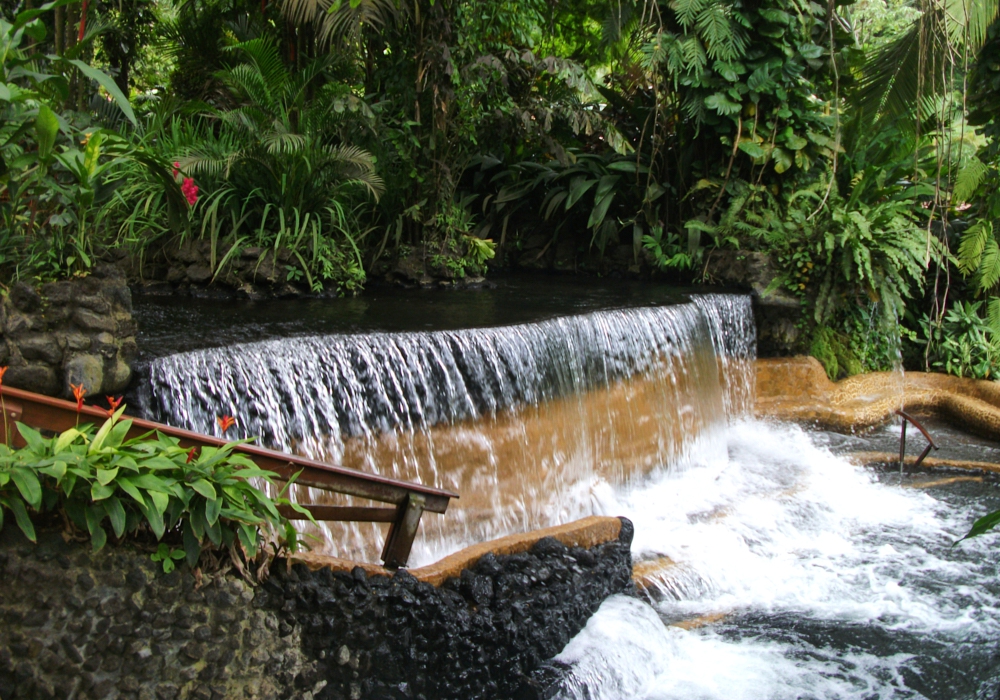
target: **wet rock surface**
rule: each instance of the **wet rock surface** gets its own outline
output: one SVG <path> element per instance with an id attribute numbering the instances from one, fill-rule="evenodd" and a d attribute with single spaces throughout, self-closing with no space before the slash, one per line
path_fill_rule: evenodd
<path id="1" fill-rule="evenodd" d="M 70 384 L 82 384 L 90 396 L 123 391 L 131 379 L 131 364 L 137 356 L 136 327 L 132 317 L 132 298 L 124 277 L 115 266 L 98 264 L 87 277 L 47 283 L 37 288 L 23 282 L 15 284 L 0 304 L 0 365 L 10 366 L 3 382 L 10 386 L 48 395 L 70 397 Z"/>
<path id="2" fill-rule="evenodd" d="M 791 355 L 797 350 L 801 340 L 799 322 L 802 311 L 802 301 L 782 287 L 768 291 L 779 273 L 768 253 L 724 249 L 712 251 L 705 267 L 706 278 L 713 283 L 720 283 L 729 288 L 745 290 L 752 293 L 755 322 L 757 328 L 758 356 L 765 357 Z"/>
<path id="3" fill-rule="evenodd" d="M 58 532 L 41 532 L 38 546 L 28 542 L 11 526 L 0 534 L 0 698 L 124 698 L 140 700 L 247 698 L 251 699 L 504 698 L 537 696 L 538 670 L 581 629 L 607 596 L 630 589 L 632 525 L 625 520 L 618 540 L 585 549 L 568 547 L 551 538 L 540 540 L 528 553 L 482 557 L 474 566 L 436 588 L 401 570 L 392 577 L 310 569 L 299 563 L 287 571 L 279 560 L 266 584 L 254 588 L 232 575 L 205 576 L 199 585 L 189 571 L 162 572 L 145 551 L 110 547 L 94 555 L 87 544 L 67 543 Z"/>

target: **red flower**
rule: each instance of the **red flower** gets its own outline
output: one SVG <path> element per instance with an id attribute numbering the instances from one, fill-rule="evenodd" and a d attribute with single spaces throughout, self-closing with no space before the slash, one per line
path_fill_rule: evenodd
<path id="1" fill-rule="evenodd" d="M 83 41 L 84 38 L 89 0 L 83 0 L 81 13 L 78 32 L 78 43 Z"/>
<path id="2" fill-rule="evenodd" d="M 217 418 L 217 421 L 223 433 L 227 432 L 229 428 L 233 426 L 236 422 L 235 418 L 228 415 L 224 415 Z"/>
<path id="3" fill-rule="evenodd" d="M 124 397 L 120 396 L 116 399 L 112 396 L 106 396 L 106 399 L 110 407 L 107 411 L 109 416 L 113 415 L 120 405 Z"/>
<path id="4" fill-rule="evenodd" d="M 187 456 L 186 463 L 191 463 L 195 456 L 198 447 L 193 447 L 188 451 Z"/>
<path id="5" fill-rule="evenodd" d="M 189 177 L 185 177 L 181 186 L 181 191 L 190 206 L 194 206 L 198 199 L 198 188 L 193 179 Z"/>
<path id="6" fill-rule="evenodd" d="M 175 179 L 179 173 L 180 163 L 176 161 L 173 164 L 172 174 Z"/>
<path id="7" fill-rule="evenodd" d="M 8 366 L 2 366 L 4 367 L 0 367 L 0 386 L 2 386 L 3 380 L 3 378 L 8 369 Z"/>
<path id="8" fill-rule="evenodd" d="M 75 398 L 77 402 L 77 412 L 81 411 L 83 406 L 83 398 L 87 392 L 82 383 L 78 385 L 70 384 Z"/>

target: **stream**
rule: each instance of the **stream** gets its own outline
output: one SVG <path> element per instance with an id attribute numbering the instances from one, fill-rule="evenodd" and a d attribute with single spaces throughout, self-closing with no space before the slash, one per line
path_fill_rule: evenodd
<path id="1" fill-rule="evenodd" d="M 456 490 L 462 496 L 445 516 L 425 515 L 410 565 L 426 564 L 477 541 L 563 522 L 592 514 L 627 516 L 635 524 L 634 561 L 670 558 L 658 585 L 640 597 L 612 596 L 556 659 L 568 669 L 557 697 L 587 700 L 626 698 L 971 698 L 1000 698 L 1000 586 L 994 535 L 955 544 L 976 517 L 1000 507 L 1000 492 L 993 481 L 956 481 L 927 488 L 918 478 L 857 467 L 845 460 L 846 452 L 898 447 L 898 425 L 863 436 L 843 436 L 752 418 L 754 330 L 749 297 L 624 283 L 514 278 L 489 289 L 461 293 L 382 290 L 355 299 L 253 303 L 142 299 L 136 302 L 143 366 L 128 403 L 146 417 L 211 434 L 218 414 L 236 415 L 242 434 L 259 436 L 266 445 L 378 473 Z M 315 532 L 318 550 L 375 562 L 384 525 L 333 524 Z M 935 425 L 943 458 L 995 460 L 1000 446 Z M 320 503 L 321 494 L 299 494 Z"/>

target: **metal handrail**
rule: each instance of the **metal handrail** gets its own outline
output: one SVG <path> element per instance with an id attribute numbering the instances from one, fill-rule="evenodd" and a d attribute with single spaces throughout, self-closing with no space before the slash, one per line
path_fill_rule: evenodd
<path id="1" fill-rule="evenodd" d="M 903 418 L 900 441 L 900 459 L 899 457 L 900 471 L 904 470 L 905 453 L 906 431 L 908 422 L 913 424 L 924 436 L 927 440 L 928 444 L 915 461 L 913 465 L 914 469 L 918 468 L 929 453 L 931 449 L 938 450 L 939 448 L 928 431 L 914 418 L 902 410 L 896 410 L 895 414 Z"/>
<path id="2" fill-rule="evenodd" d="M 250 444 L 237 444 L 233 450 L 245 455 L 263 469 L 275 472 L 283 481 L 300 472 L 295 484 L 391 504 L 389 508 L 303 504 L 317 520 L 338 521 L 391 522 L 381 556 L 387 568 L 405 567 L 423 510 L 444 514 L 451 499 L 460 497 L 453 492 L 328 464 Z M 59 432 L 76 426 L 81 417 L 104 421 L 108 412 L 92 406 L 83 406 L 78 412 L 76 403 L 0 385 L 0 396 L 3 400 L 4 420 L 0 422 L 0 441 L 14 447 L 23 446 L 24 442 L 17 430 L 8 430 L 15 420 L 32 427 Z M 224 446 L 226 440 L 133 417 L 126 417 L 134 422 L 126 437 L 132 438 L 154 431 L 179 439 L 181 447 Z M 290 519 L 304 519 L 302 515 L 289 508 L 281 508 L 282 514 Z"/>

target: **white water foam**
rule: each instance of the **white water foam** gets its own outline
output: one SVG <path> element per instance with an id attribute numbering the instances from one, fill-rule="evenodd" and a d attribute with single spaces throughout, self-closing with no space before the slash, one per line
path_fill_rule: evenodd
<path id="1" fill-rule="evenodd" d="M 730 427 L 702 445 L 684 465 L 627 491 L 602 484 L 592 491 L 597 512 L 631 517 L 637 530 L 632 552 L 637 559 L 668 555 L 678 565 L 668 571 L 655 605 L 622 597 L 610 598 L 557 659 L 574 667 L 561 697 L 597 699 L 630 698 L 838 698 L 923 697 L 905 683 L 914 663 L 913 654 L 898 650 L 838 644 L 793 631 L 803 619 L 815 629 L 874 628 L 883 636 L 905 635 L 933 640 L 934 645 L 994 643 L 1000 630 L 999 602 L 988 587 L 997 576 L 996 557 L 989 539 L 965 541 L 958 552 L 949 548 L 968 528 L 976 514 L 956 511 L 924 492 L 878 482 L 872 474 L 828 453 L 799 428 L 748 421 Z M 665 624 L 674 620 L 724 613 L 724 622 L 688 631 Z M 760 620 L 797 620 L 780 634 L 766 634 L 776 626 Z"/>

